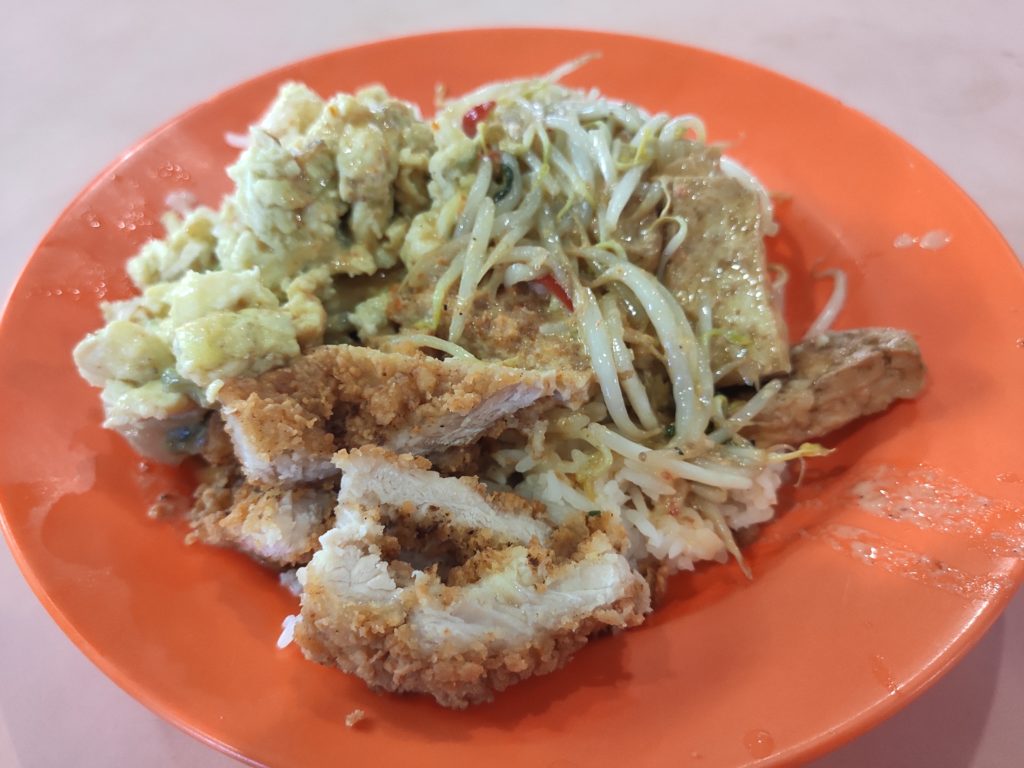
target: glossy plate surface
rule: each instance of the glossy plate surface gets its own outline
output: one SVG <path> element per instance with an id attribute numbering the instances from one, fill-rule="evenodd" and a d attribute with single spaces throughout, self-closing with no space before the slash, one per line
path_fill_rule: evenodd
<path id="1" fill-rule="evenodd" d="M 14 290 L 0 328 L 0 491 L 4 530 L 28 581 L 63 629 L 117 683 L 158 713 L 208 742 L 257 764 L 300 765 L 412 760 L 418 765 L 498 764 L 560 766 L 695 764 L 704 768 L 801 760 L 835 746 L 891 714 L 956 661 L 994 620 L 1021 578 L 1023 484 L 1018 429 L 1024 421 L 1024 275 L 1010 250 L 983 214 L 947 177 L 901 139 L 837 101 L 785 78 L 729 58 L 658 41 L 575 31 L 482 30 L 400 39 L 332 53 L 270 73 L 213 98 L 165 126 L 117 161 L 70 205 L 43 240 Z M 797 336 L 823 303 L 831 286 L 810 275 L 835 266 L 847 270 L 850 296 L 836 326 L 886 325 L 909 328 L 919 340 L 931 374 L 924 396 L 833 437 L 836 454 L 810 464 L 802 487 L 785 493 L 778 518 L 748 551 L 755 578 L 748 583 L 733 563 L 676 577 L 666 604 L 640 629 L 592 643 L 564 671 L 514 687 L 489 706 L 451 713 L 424 699 L 374 695 L 359 681 L 303 661 L 297 649 L 275 650 L 281 620 L 296 604 L 271 575 L 233 552 L 183 544 L 183 527 L 147 518 L 145 511 L 160 493 L 188 494 L 191 481 L 183 471 L 141 465 L 121 439 L 102 429 L 99 395 L 76 376 L 69 353 L 78 339 L 101 323 L 97 302 L 131 294 L 123 263 L 148 238 L 161 235 L 159 220 L 168 193 L 182 189 L 213 206 L 230 187 L 223 170 L 237 153 L 224 140 L 258 117 L 283 81 L 300 79 L 325 95 L 376 81 L 431 112 L 437 82 L 456 94 L 490 80 L 537 74 L 592 50 L 603 54 L 567 80 L 658 110 L 701 114 L 713 141 L 723 142 L 772 189 L 785 194 L 770 258 L 791 269 L 788 316 Z M 918 237 L 937 229 L 950 235 L 938 249 L 894 246 L 902 234 Z M 344 717 L 358 707 L 368 716 L 357 728 L 345 728 Z"/>

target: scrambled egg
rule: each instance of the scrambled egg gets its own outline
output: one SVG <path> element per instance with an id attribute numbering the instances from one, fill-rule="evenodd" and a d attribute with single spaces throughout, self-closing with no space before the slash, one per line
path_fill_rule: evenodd
<path id="1" fill-rule="evenodd" d="M 285 364 L 306 349 L 322 344 L 330 326 L 351 327 L 350 313 L 338 301 L 338 285 L 350 278 L 373 274 L 396 265 L 414 216 L 428 208 L 428 165 L 435 146 L 432 131 L 409 106 L 375 87 L 325 100 L 301 84 L 287 84 L 262 120 L 250 129 L 248 146 L 228 172 L 236 187 L 217 210 L 201 206 L 183 216 L 170 213 L 164 217 L 166 237 L 148 242 L 128 264 L 128 273 L 142 295 L 103 306 L 106 326 L 85 338 L 75 350 L 75 360 L 85 380 L 102 389 L 107 426 L 126 431 L 142 422 L 178 424 L 184 414 L 202 413 L 222 379 L 260 373 Z"/>

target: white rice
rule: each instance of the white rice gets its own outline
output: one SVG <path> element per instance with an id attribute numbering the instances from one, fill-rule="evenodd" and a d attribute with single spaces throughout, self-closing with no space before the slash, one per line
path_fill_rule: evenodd
<path id="1" fill-rule="evenodd" d="M 196 207 L 197 201 L 195 195 L 187 190 L 174 190 L 167 194 L 165 198 L 165 204 L 172 210 L 182 216 L 186 215 Z"/>
<path id="2" fill-rule="evenodd" d="M 280 572 L 279 581 L 282 586 L 297 597 L 301 596 L 302 588 L 297 576 L 297 569 L 291 569 Z"/>
<path id="3" fill-rule="evenodd" d="M 527 468 L 524 481 L 514 489 L 526 497 L 545 503 L 552 519 L 557 523 L 579 513 L 607 512 L 620 519 L 632 544 L 630 556 L 635 565 L 652 557 L 667 566 L 669 571 L 690 570 L 700 561 L 723 561 L 735 546 L 732 540 L 723 540 L 712 519 L 719 515 L 732 531 L 772 519 L 784 468 L 782 462 L 770 462 L 750 468 L 724 466 L 728 477 L 743 476 L 750 484 L 745 488 L 726 488 L 693 482 L 675 475 L 660 462 L 618 456 L 600 478 L 590 477 L 586 492 L 578 484 L 581 479 L 559 471 L 554 467 L 567 461 L 549 456 L 532 458 L 527 463 L 525 451 L 503 450 L 500 454 L 503 465 Z M 509 474 L 500 472 L 503 481 Z"/>
<path id="4" fill-rule="evenodd" d="M 345 725 L 350 728 L 355 727 L 360 722 L 365 719 L 366 715 L 365 711 L 361 709 L 354 709 L 345 717 Z"/>
<path id="5" fill-rule="evenodd" d="M 768 521 L 774 516 L 774 509 L 777 503 L 777 492 L 783 481 L 785 466 L 781 462 L 769 466 L 754 478 L 754 484 L 750 489 L 731 492 L 730 503 L 722 505 L 721 510 L 730 527 L 735 530 Z"/>
<path id="6" fill-rule="evenodd" d="M 282 631 L 276 643 L 278 649 L 284 649 L 293 642 L 295 626 L 301 621 L 301 615 L 290 615 L 285 617 L 282 623 Z"/>
<path id="7" fill-rule="evenodd" d="M 250 144 L 250 139 L 248 134 L 229 131 L 224 132 L 224 140 L 227 145 L 233 148 L 243 150 L 247 149 Z"/>

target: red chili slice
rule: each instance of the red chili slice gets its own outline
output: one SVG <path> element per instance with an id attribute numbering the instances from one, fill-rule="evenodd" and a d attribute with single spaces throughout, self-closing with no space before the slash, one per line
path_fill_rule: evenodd
<path id="1" fill-rule="evenodd" d="M 466 112 L 462 120 L 462 127 L 467 136 L 472 137 L 476 136 L 478 123 L 487 117 L 497 104 L 493 101 L 488 101 L 473 107 Z"/>
<path id="2" fill-rule="evenodd" d="M 543 286 L 553 295 L 572 313 L 574 307 L 571 299 L 565 290 L 552 275 L 549 274 L 539 278 L 535 282 Z"/>

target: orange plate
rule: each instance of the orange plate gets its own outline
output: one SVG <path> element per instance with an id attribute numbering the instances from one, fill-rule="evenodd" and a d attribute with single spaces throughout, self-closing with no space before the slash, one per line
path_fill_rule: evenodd
<path id="1" fill-rule="evenodd" d="M 999 614 L 1021 577 L 1019 509 L 1024 498 L 1016 428 L 1024 421 L 1018 384 L 1024 375 L 1024 279 L 1010 249 L 976 206 L 928 160 L 882 127 L 817 91 L 740 61 L 664 42 L 577 31 L 482 30 L 415 36 L 327 54 L 254 79 L 187 112 L 126 153 L 68 207 L 41 243 L 11 296 L 0 332 L 0 495 L 8 541 L 35 592 L 68 635 L 116 682 L 150 708 L 208 743 L 257 764 L 302 765 L 414 760 L 418 765 L 498 764 L 533 765 L 768 765 L 820 754 L 893 714 L 965 653 Z M 567 80 L 658 110 L 702 115 L 711 134 L 774 189 L 786 193 L 771 257 L 792 267 L 789 315 L 799 334 L 830 290 L 807 273 L 839 265 L 850 275 L 850 295 L 837 326 L 890 325 L 910 329 L 919 339 L 932 376 L 926 394 L 841 434 L 834 456 L 814 462 L 803 487 L 784 496 L 779 518 L 749 550 L 755 580 L 747 582 L 732 563 L 676 577 L 668 602 L 640 629 L 592 643 L 563 671 L 516 686 L 491 705 L 454 713 L 421 698 L 373 695 L 360 681 L 304 661 L 296 649 L 274 649 L 282 618 L 297 606 L 273 575 L 233 552 L 184 544 L 182 527 L 146 518 L 145 510 L 160 492 L 188 493 L 190 480 L 174 468 L 145 470 L 120 438 L 102 429 L 99 395 L 77 377 L 69 355 L 75 342 L 101 322 L 97 302 L 131 295 L 122 265 L 146 239 L 162 234 L 158 220 L 169 191 L 186 190 L 211 206 L 230 188 L 223 170 L 236 154 L 224 141 L 259 116 L 283 81 L 297 79 L 326 94 L 376 81 L 430 111 L 436 82 L 457 94 L 490 80 L 535 74 L 592 50 L 603 54 Z M 883 465 L 904 480 L 921 464 L 940 470 L 935 491 L 953 516 L 941 525 L 879 519 L 850 501 L 850 484 Z M 894 248 L 894 237 L 945 229 L 953 240 L 943 249 Z M 368 720 L 349 730 L 343 719 L 355 707 L 367 711 Z"/>

